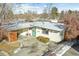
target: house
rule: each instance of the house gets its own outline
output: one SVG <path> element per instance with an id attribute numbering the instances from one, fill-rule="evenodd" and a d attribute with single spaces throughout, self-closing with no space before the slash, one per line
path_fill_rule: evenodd
<path id="1" fill-rule="evenodd" d="M 49 41 L 59 42 L 63 40 L 64 39 L 64 35 L 65 29 L 64 24 L 60 23 L 56 23 L 45 21 L 37 21 L 35 22 L 26 22 L 18 23 L 10 25 L 6 25 L 6 29 L 10 31 L 12 31 L 25 28 L 28 29 L 28 30 L 21 33 L 18 35 L 26 35 L 29 36 L 27 35 L 36 37 L 41 36 L 47 37 L 51 40 Z"/>

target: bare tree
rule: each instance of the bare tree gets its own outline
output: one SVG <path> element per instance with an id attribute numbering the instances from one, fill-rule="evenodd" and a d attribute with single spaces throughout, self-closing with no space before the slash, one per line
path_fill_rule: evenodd
<path id="1" fill-rule="evenodd" d="M 13 16 L 9 13 L 12 13 L 11 8 L 12 8 L 12 4 L 6 3 L 2 3 L 1 5 L 0 3 L 1 10 L 2 8 L 0 15 L 1 23 L 3 23 L 3 22 L 8 20 L 6 19 L 8 16 L 12 17 Z M 11 15 L 9 15 L 9 14 L 10 14 Z"/>
<path id="2" fill-rule="evenodd" d="M 72 11 L 68 10 L 70 11 L 64 13 L 63 17 L 62 17 L 60 21 L 59 19 L 59 21 L 64 23 L 66 28 L 65 35 L 65 39 L 68 40 L 72 40 L 77 38 L 78 40 L 79 38 L 79 17 L 78 13 L 74 12 L 76 11 Z"/>

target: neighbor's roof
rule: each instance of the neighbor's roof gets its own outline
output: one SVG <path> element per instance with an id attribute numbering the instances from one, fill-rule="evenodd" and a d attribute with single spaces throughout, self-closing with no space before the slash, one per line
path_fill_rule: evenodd
<path id="1" fill-rule="evenodd" d="M 4 25 L 5 28 L 9 30 L 16 30 L 24 28 L 35 27 L 39 27 L 48 29 L 53 30 L 61 31 L 64 30 L 64 24 L 60 23 L 47 22 L 42 21 L 44 22 L 41 21 L 37 21 L 35 22 L 21 22 L 23 23 L 19 22 L 21 23 L 17 22 L 19 23 L 14 23 L 10 25 L 11 24 L 7 25 Z"/>

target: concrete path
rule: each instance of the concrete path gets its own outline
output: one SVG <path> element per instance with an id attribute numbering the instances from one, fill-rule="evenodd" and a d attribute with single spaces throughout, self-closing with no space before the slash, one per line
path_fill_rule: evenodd
<path id="1" fill-rule="evenodd" d="M 62 47 L 59 48 L 61 49 L 57 49 L 55 53 L 56 53 L 57 56 L 61 56 L 67 51 L 68 51 L 75 42 L 67 42 L 65 43 L 64 43 Z"/>
<path id="2" fill-rule="evenodd" d="M 72 41 L 70 42 L 64 42 L 60 44 L 58 44 L 58 45 L 54 50 L 50 51 L 49 51 L 45 54 L 42 56 L 61 56 L 67 51 L 71 48 L 72 45 L 76 43 L 77 42 Z M 54 48 L 54 47 L 53 46 L 53 48 Z"/>

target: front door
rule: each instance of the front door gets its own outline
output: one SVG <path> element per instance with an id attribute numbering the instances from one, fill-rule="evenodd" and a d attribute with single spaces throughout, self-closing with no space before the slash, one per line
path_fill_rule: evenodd
<path id="1" fill-rule="evenodd" d="M 32 36 L 35 37 L 36 35 L 36 27 L 33 27 L 32 30 Z"/>

